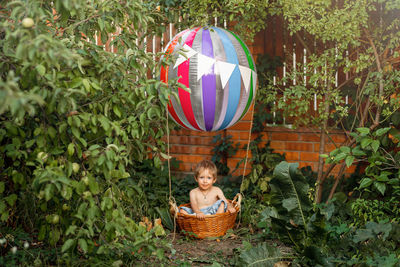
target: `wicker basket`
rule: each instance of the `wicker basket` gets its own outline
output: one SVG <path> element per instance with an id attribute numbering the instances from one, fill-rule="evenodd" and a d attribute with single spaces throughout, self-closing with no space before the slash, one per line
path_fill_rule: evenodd
<path id="1" fill-rule="evenodd" d="M 211 215 L 206 215 L 204 220 L 201 220 L 192 215 L 183 214 L 179 212 L 177 214 L 176 220 L 180 229 L 183 230 L 186 235 L 192 235 L 197 238 L 202 239 L 208 237 L 217 237 L 225 235 L 228 229 L 230 229 L 234 227 L 235 222 L 237 215 L 240 210 L 241 195 L 237 194 L 233 200 L 227 200 L 235 206 L 236 212 L 232 213 L 227 212 L 219 214 Z M 178 210 L 183 206 L 190 207 L 190 204 L 184 204 L 179 206 Z"/>

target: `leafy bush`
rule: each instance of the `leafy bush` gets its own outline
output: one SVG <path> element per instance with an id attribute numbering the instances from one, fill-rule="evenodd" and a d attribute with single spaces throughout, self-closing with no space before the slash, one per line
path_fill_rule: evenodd
<path id="1" fill-rule="evenodd" d="M 393 197 L 386 201 L 382 201 L 377 199 L 371 200 L 360 198 L 355 199 L 351 204 L 352 212 L 353 216 L 353 223 L 356 225 L 365 225 L 366 222 L 378 222 L 382 221 L 391 222 L 399 222 L 400 210 L 398 198 Z"/>
<path id="2" fill-rule="evenodd" d="M 249 160 L 252 165 L 252 170 L 249 175 L 247 175 L 243 182 L 241 186 L 241 191 L 246 191 L 251 192 L 252 195 L 257 198 L 261 198 L 265 197 L 265 193 L 269 191 L 269 183 L 271 179 L 273 170 L 278 163 L 284 160 L 285 156 L 273 152 L 273 149 L 270 148 L 269 142 L 262 144 L 262 136 L 258 135 L 255 139 L 250 142 L 250 148 L 252 156 Z"/>
<path id="3" fill-rule="evenodd" d="M 152 2 L 133 2 L 109 1 L 98 3 L 75 1 L 37 1 L 7 1 L 1 12 L 0 35 L 1 58 L 0 89 L 0 149 L 1 153 L 0 216 L 3 225 L 22 227 L 36 239 L 52 247 L 62 244 L 61 252 L 84 254 L 110 254 L 117 249 L 119 253 L 128 254 L 140 250 L 146 255 L 158 251 L 155 245 L 158 241 L 153 231 L 148 231 L 132 220 L 130 210 L 138 211 L 142 201 L 134 201 L 141 192 L 127 178 L 135 175 L 135 171 L 145 158 L 152 158 L 153 168 L 160 168 L 165 144 L 161 139 L 165 134 L 165 113 L 164 106 L 168 99 L 169 86 L 148 77 L 160 70 L 157 61 L 140 46 L 145 35 L 161 33 L 160 16 Z M 98 36 L 104 44 L 112 33 L 110 46 L 114 48 L 114 53 L 105 50 L 102 45 L 96 45 Z M 172 80 L 170 87 L 176 86 Z"/>
<path id="4" fill-rule="evenodd" d="M 400 151 L 398 151 L 399 142 L 396 139 L 400 137 L 399 130 L 393 127 L 382 127 L 372 131 L 368 128 L 361 127 L 351 134 L 355 139 L 355 147 L 341 146 L 330 153 L 326 160 L 328 163 L 344 161 L 349 166 L 355 162 L 357 162 L 364 167 L 364 171 L 360 173 L 361 177 L 359 184 L 352 193 L 352 197 L 359 197 L 353 201 L 351 205 L 353 213 L 353 223 L 358 226 L 362 226 L 369 221 L 377 222 L 382 221 L 388 221 L 393 222 L 398 221 L 400 210 L 398 198 L 400 197 L 400 166 L 398 163 L 400 159 Z"/>
<path id="5" fill-rule="evenodd" d="M 231 169 L 227 166 L 227 162 L 228 158 L 234 156 L 238 150 L 239 144 L 234 145 L 231 135 L 225 136 L 221 136 L 223 135 L 219 134 L 213 137 L 212 143 L 214 144 L 214 148 L 212 150 L 213 153 L 212 160 L 216 165 L 218 170 L 218 174 L 224 176 L 229 174 Z"/>
<path id="6" fill-rule="evenodd" d="M 312 204 L 309 187 L 304 177 L 297 168 L 297 164 L 293 163 L 282 162 L 274 169 L 274 175 L 270 182 L 271 192 L 271 201 L 259 217 L 259 226 L 266 229 L 265 233 L 266 237 L 277 237 L 282 241 L 292 246 L 295 252 L 293 264 L 301 264 L 301 266 L 330 266 L 334 264 L 349 266 L 357 264 L 372 266 L 396 266 L 400 261 L 398 257 L 400 241 L 398 237 L 399 225 L 395 222 L 367 222 L 362 226 L 351 224 L 351 210 L 344 208 L 347 200 L 343 194 L 339 194 L 330 202 L 326 204 Z M 248 254 L 256 252 L 245 252 Z"/>

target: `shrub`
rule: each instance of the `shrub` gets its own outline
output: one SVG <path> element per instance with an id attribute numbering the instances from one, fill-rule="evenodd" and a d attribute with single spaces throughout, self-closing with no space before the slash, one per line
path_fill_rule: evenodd
<path id="1" fill-rule="evenodd" d="M 49 246 L 62 245 L 62 252 L 85 254 L 106 254 L 117 248 L 124 254 L 140 250 L 150 253 L 157 250 L 153 233 L 144 229 L 127 216 L 127 204 L 140 205 L 125 200 L 134 194 L 134 185 L 125 183 L 144 159 L 151 157 L 155 168 L 160 168 L 164 144 L 161 138 L 165 135 L 165 118 L 164 105 L 168 99 L 169 90 L 167 85 L 149 78 L 148 74 L 153 75 L 159 68 L 152 54 L 148 54 L 141 45 L 145 35 L 159 33 L 161 15 L 151 2 L 138 2 L 104 1 L 95 3 L 78 1 L 36 1 L 6 1 L 1 12 L 0 35 L 1 58 L 0 89 L 0 148 L 1 154 L 0 213 L 2 224 L 13 228 L 21 227 Z M 104 44 L 112 33 L 110 46 L 115 47 L 113 53 L 96 44 L 98 36 Z"/>

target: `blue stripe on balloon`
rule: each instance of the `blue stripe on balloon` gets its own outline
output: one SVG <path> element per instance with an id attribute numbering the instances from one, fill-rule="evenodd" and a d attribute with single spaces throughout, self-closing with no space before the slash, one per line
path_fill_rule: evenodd
<path id="1" fill-rule="evenodd" d="M 226 128 L 232 120 L 235 114 L 240 100 L 241 82 L 240 69 L 236 66 L 228 82 L 229 84 L 229 92 L 227 109 L 225 117 L 221 125 L 218 130 Z M 237 57 L 236 51 L 234 47 L 226 33 L 221 28 L 212 27 L 212 29 L 216 31 L 224 47 L 227 62 L 238 65 L 239 61 Z"/>

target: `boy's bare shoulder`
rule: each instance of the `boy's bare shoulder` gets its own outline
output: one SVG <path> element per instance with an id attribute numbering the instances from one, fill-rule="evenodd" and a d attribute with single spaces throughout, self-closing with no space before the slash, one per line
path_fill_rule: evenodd
<path id="1" fill-rule="evenodd" d="M 197 188 L 199 187 L 195 188 L 190 191 L 190 195 L 197 194 L 199 193 L 199 188 Z"/>
<path id="2" fill-rule="evenodd" d="M 221 188 L 220 188 L 217 186 L 213 185 L 212 190 L 215 191 L 222 192 Z"/>
<path id="3" fill-rule="evenodd" d="M 215 186 L 213 186 L 212 189 L 213 192 L 218 193 L 222 192 L 222 191 L 219 187 Z"/>

